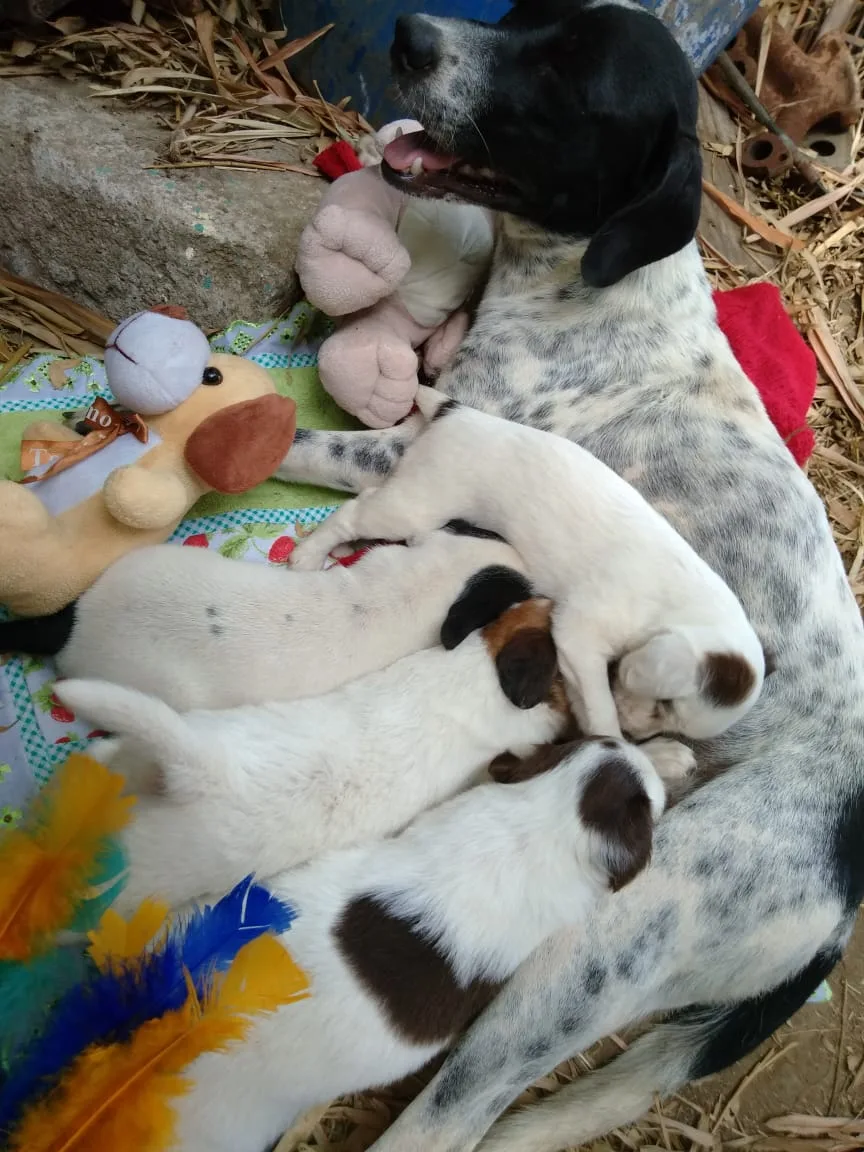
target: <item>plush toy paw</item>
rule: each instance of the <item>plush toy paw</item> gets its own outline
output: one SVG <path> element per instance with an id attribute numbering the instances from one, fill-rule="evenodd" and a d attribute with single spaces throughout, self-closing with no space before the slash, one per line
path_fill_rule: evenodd
<path id="1" fill-rule="evenodd" d="M 319 372 L 322 385 L 341 408 L 355 416 L 370 428 L 389 428 L 411 412 L 418 385 L 418 358 L 409 343 L 378 329 L 366 333 L 360 324 L 345 326 L 323 343 L 319 355 Z"/>
<path id="2" fill-rule="evenodd" d="M 53 526 L 53 519 L 49 513 L 37 497 L 25 487 L 12 481 L 0 481 L 0 534 L 6 534 L 6 538 L 20 542 L 23 537 L 50 530 Z"/>
<path id="3" fill-rule="evenodd" d="M 116 469 L 107 479 L 103 487 L 103 498 L 110 515 L 120 523 L 139 530 L 166 528 L 182 517 L 190 505 L 189 493 L 181 478 L 175 474 L 130 466 Z"/>
<path id="4" fill-rule="evenodd" d="M 370 307 L 391 294 L 409 271 L 411 260 L 409 254 L 390 225 L 371 213 L 330 205 L 320 210 L 303 232 L 299 241 L 296 269 L 306 296 L 313 305 L 334 318 Z"/>

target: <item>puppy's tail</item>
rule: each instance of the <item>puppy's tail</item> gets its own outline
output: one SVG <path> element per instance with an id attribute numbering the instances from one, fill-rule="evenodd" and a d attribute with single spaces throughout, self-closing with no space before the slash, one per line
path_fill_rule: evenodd
<path id="1" fill-rule="evenodd" d="M 449 398 L 443 393 L 432 387 L 422 385 L 418 387 L 415 399 L 416 404 L 421 413 L 428 422 L 438 419 L 450 411 L 459 407 L 458 402 Z"/>
<path id="2" fill-rule="evenodd" d="M 75 602 L 50 615 L 11 620 L 0 623 L 0 653 L 24 653 L 35 656 L 54 656 L 61 652 L 68 642 L 76 620 L 76 607 Z"/>
<path id="3" fill-rule="evenodd" d="M 97 680 L 70 679 L 58 681 L 54 692 L 66 706 L 116 736 L 129 739 L 137 750 L 166 770 L 176 769 L 181 763 L 193 780 L 200 770 L 202 779 L 207 758 L 199 735 L 185 718 L 163 701 L 133 689 Z M 177 783 L 175 771 L 171 771 L 172 784 Z"/>

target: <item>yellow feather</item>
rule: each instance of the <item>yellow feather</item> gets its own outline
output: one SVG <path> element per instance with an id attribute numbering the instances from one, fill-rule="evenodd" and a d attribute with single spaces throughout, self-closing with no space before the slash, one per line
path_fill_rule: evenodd
<path id="1" fill-rule="evenodd" d="M 170 909 L 168 904 L 148 899 L 143 901 L 128 921 L 112 909 L 108 909 L 103 915 L 97 928 L 88 934 L 90 955 L 96 965 L 103 971 L 107 969 L 110 960 L 135 959 L 167 929 Z"/>
<path id="2" fill-rule="evenodd" d="M 240 1012 L 253 1013 L 270 1010 L 309 996 L 309 979 L 277 937 L 268 934 L 262 936 L 243 947 L 215 989 L 215 996 L 219 1007 Z"/>
<path id="3" fill-rule="evenodd" d="M 96 869 L 96 863 L 105 841 L 126 825 L 135 798 L 120 796 L 125 780 L 93 759 L 74 753 L 59 769 L 34 802 L 25 824 L 0 838 L 0 960 L 28 960 L 46 935 L 59 931 L 70 921 L 83 889 Z"/>
<path id="4" fill-rule="evenodd" d="M 277 939 L 265 935 L 245 946 L 203 1007 L 191 988 L 184 1008 L 142 1025 L 129 1043 L 90 1048 L 70 1066 L 57 1088 L 27 1111 L 9 1146 L 10 1152 L 113 1152 L 123 1148 L 141 1152 L 164 1152 L 175 1135 L 176 1116 L 170 1100 L 189 1091 L 194 1081 L 183 1072 L 203 1052 L 223 1051 L 229 1044 L 244 1039 L 256 1014 L 298 998 L 298 985 L 308 982 Z M 274 943 L 282 955 L 273 950 Z"/>

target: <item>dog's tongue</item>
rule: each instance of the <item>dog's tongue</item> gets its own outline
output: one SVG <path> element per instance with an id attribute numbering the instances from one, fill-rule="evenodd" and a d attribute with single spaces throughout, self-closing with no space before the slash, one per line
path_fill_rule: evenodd
<path id="1" fill-rule="evenodd" d="M 384 150 L 384 158 L 389 166 L 397 171 L 408 171 L 418 158 L 426 171 L 439 171 L 450 167 L 458 162 L 458 157 L 437 152 L 432 147 L 426 132 L 420 131 L 401 135 L 389 143 Z"/>

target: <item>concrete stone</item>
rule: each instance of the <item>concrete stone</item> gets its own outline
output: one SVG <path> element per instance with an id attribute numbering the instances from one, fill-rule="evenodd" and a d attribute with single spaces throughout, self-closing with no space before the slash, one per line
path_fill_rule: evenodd
<path id="1" fill-rule="evenodd" d="M 157 302 L 182 304 L 203 328 L 220 327 L 234 319 L 263 320 L 297 299 L 300 290 L 292 269 L 297 239 L 325 187 L 324 182 L 298 173 L 245 172 L 200 168 L 163 171 L 148 169 L 166 142 L 154 112 L 121 107 L 121 98 L 92 99 L 88 85 L 43 78 L 0 79 L 0 155 L 3 159 L 0 192 L 0 263 L 19 275 L 66 294 L 116 320 Z M 285 148 L 279 158 L 297 163 L 297 153 Z"/>

